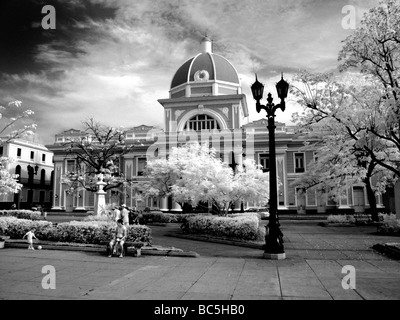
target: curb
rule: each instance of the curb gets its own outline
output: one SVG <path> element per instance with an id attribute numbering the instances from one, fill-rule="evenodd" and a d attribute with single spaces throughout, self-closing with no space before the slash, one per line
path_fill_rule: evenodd
<path id="1" fill-rule="evenodd" d="M 34 246 L 40 245 L 44 248 L 41 250 L 60 250 L 77 251 L 92 252 L 105 253 L 106 251 L 105 246 L 101 245 L 89 245 L 91 244 L 84 245 L 62 244 L 58 244 L 50 242 L 41 241 L 40 243 L 34 243 Z M 190 251 L 172 250 L 167 248 L 165 249 L 149 248 L 141 247 L 141 255 L 156 256 L 162 256 L 185 257 L 191 257 L 195 258 L 200 256 L 198 253 Z M 6 240 L 4 248 L 27 248 L 27 243 L 17 240 Z M 127 256 L 135 256 L 132 254 L 127 254 Z"/>
<path id="2" fill-rule="evenodd" d="M 395 260 L 400 260 L 400 249 L 392 245 L 388 244 L 383 244 L 379 243 L 372 246 L 372 249 Z"/>
<path id="3" fill-rule="evenodd" d="M 199 235 L 195 235 L 183 234 L 175 233 L 169 232 L 171 233 L 166 233 L 165 236 L 172 237 L 194 240 L 206 242 L 225 244 L 230 245 L 244 247 L 263 250 L 264 248 L 264 244 L 260 244 L 248 242 L 229 240 L 207 236 Z"/>

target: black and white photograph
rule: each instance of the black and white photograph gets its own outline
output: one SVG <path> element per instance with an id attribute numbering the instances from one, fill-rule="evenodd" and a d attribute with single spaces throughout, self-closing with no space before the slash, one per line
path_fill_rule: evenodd
<path id="1" fill-rule="evenodd" d="M 267 302 L 319 300 L 400 300 L 400 0 L 0 0 L 0 300 L 125 300 L 149 319 L 207 318 L 252 319 L 269 310 Z M 280 303 L 277 314 L 291 311 Z"/>

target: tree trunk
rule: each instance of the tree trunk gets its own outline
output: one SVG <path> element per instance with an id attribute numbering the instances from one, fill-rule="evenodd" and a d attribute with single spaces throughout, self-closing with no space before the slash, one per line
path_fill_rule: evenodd
<path id="1" fill-rule="evenodd" d="M 364 182 L 366 186 L 367 196 L 370 207 L 371 216 L 373 221 L 379 221 L 377 209 L 377 206 L 375 194 L 372 188 L 372 186 L 369 178 L 367 177 L 364 181 Z"/>

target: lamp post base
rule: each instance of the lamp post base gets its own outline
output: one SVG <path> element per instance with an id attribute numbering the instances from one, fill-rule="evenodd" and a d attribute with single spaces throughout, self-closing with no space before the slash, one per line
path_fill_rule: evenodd
<path id="1" fill-rule="evenodd" d="M 277 260 L 281 260 L 286 259 L 286 254 L 284 253 L 265 253 L 264 251 L 263 256 L 263 258 L 266 259 Z"/>

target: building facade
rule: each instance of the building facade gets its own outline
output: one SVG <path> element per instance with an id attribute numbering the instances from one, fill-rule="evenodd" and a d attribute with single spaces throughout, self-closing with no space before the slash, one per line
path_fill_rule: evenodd
<path id="1" fill-rule="evenodd" d="M 136 145 L 131 153 L 123 155 L 120 169 L 129 180 L 138 181 L 144 179 L 143 172 L 148 158 L 166 156 L 172 148 L 189 141 L 208 143 L 219 152 L 221 158 L 234 168 L 242 163 L 245 158 L 251 158 L 263 166 L 265 172 L 269 170 L 269 156 L 267 118 L 249 123 L 248 119 L 249 115 L 246 96 L 242 92 L 239 75 L 234 67 L 228 60 L 212 51 L 212 43 L 206 36 L 202 42 L 200 53 L 184 62 L 177 70 L 172 79 L 169 92 L 169 98 L 157 100 L 164 109 L 164 128 L 158 130 L 151 126 L 142 125 L 126 131 L 126 143 Z M 276 122 L 276 163 L 279 182 L 278 199 L 279 213 L 305 213 L 328 212 L 333 209 L 363 212 L 369 205 L 363 186 L 352 186 L 345 196 L 335 202 L 313 191 L 297 190 L 291 183 L 300 175 L 307 171 L 307 164 L 315 160 L 313 151 L 301 151 L 304 144 L 304 138 L 296 132 L 294 127 Z M 72 211 L 93 209 L 95 203 L 94 194 L 84 191 L 77 195 L 68 194 L 67 186 L 62 183 L 62 175 L 68 172 L 68 168 L 73 167 L 75 159 L 68 158 L 62 145 L 66 141 L 85 135 L 81 130 L 71 129 L 56 135 L 54 144 L 48 147 L 54 154 L 54 186 L 52 204 L 53 210 Z M 166 211 L 177 212 L 181 211 L 181 207 L 170 198 L 151 198 L 138 203 L 132 190 L 110 190 L 105 197 L 108 203 L 122 203 L 140 210 L 148 207 Z M 242 210 L 249 206 L 257 206 L 262 205 L 244 202 L 235 204 L 235 210 Z M 378 206 L 382 206 L 382 197 L 377 197 Z"/>
<path id="2" fill-rule="evenodd" d="M 51 201 L 53 197 L 53 153 L 47 149 L 44 145 L 21 139 L 14 139 L 4 144 L 0 149 L 0 156 L 11 158 L 16 161 L 10 163 L 8 169 L 10 173 L 19 175 L 18 180 L 23 186 L 19 193 L 0 196 L 0 208 L 5 209 L 9 209 L 14 203 L 18 208 L 25 209 L 30 209 L 39 205 L 50 209 L 52 205 Z"/>

